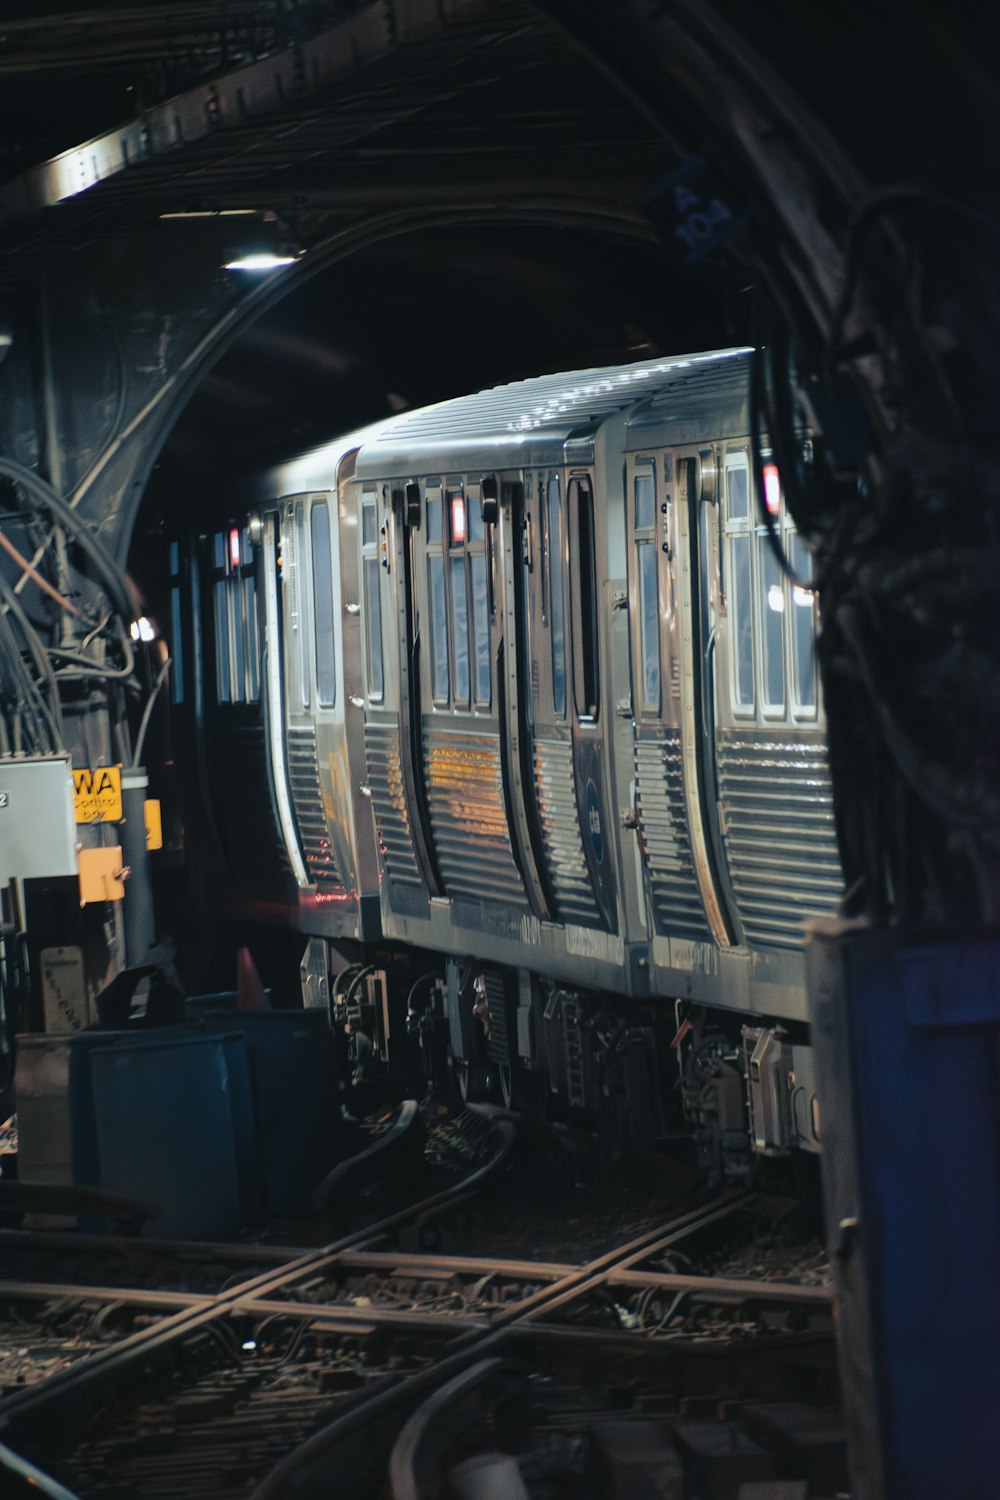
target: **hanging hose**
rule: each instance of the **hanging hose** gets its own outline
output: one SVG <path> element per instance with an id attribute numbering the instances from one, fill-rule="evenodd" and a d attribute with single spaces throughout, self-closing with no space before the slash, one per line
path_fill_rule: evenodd
<path id="1" fill-rule="evenodd" d="M 57 523 L 74 536 L 77 544 L 92 564 L 109 598 L 124 621 L 128 621 L 133 613 L 125 574 L 104 546 L 94 538 L 81 517 L 55 490 L 51 485 L 32 470 L 11 459 L 0 457 L 0 474 L 20 485 L 39 504 L 50 511 Z"/>

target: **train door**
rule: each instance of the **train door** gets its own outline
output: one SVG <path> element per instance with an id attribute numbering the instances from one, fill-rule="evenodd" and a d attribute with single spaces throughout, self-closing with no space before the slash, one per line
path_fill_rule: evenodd
<path id="1" fill-rule="evenodd" d="M 308 882 L 320 897 L 343 899 L 354 886 L 350 823 L 333 815 L 334 792 L 333 779 L 337 772 L 338 719 L 342 713 L 342 686 L 338 695 L 339 641 L 334 581 L 338 576 L 335 498 L 325 492 L 283 498 L 279 506 L 281 637 L 283 648 L 283 736 L 272 735 L 272 753 L 285 760 L 281 768 L 289 790 Z"/>
<path id="2" fill-rule="evenodd" d="M 750 947 L 799 948 L 806 918 L 834 911 L 842 891 L 815 658 L 816 604 L 809 584 L 811 560 L 786 511 L 776 467 L 764 466 L 764 502 L 781 549 L 800 581 L 796 583 L 782 568 L 754 491 L 752 455 L 747 441 L 723 444 L 719 457 L 720 492 L 708 551 L 718 582 L 719 607 L 712 675 L 719 808 L 726 869 L 741 927 Z"/>
<path id="3" fill-rule="evenodd" d="M 367 480 L 353 487 L 358 518 L 364 691 L 366 785 L 375 825 L 378 856 L 384 877 L 383 893 L 391 911 L 426 919 L 429 897 L 441 893 L 426 824 L 415 723 L 420 719 L 420 660 L 425 648 L 417 612 L 412 521 L 419 520 L 419 486 L 394 489 L 384 483 Z"/>
<path id="4" fill-rule="evenodd" d="M 233 523 L 199 539 L 192 579 L 195 595 L 192 617 L 199 641 L 195 710 L 199 724 L 200 756 L 209 804 L 234 887 L 240 899 L 286 899 L 288 867 L 269 770 L 266 713 L 262 677 L 264 658 L 258 595 L 259 545 L 248 527 Z"/>
<path id="5" fill-rule="evenodd" d="M 520 853 L 512 827 L 509 778 L 503 718 L 503 562 L 492 525 L 484 521 L 481 482 L 450 476 L 429 478 L 420 485 L 421 523 L 410 529 L 415 602 L 409 629 L 420 634 L 419 671 L 418 754 L 434 860 L 444 894 L 452 900 L 457 920 L 480 924 L 483 906 L 501 903 L 523 908 L 528 904 Z M 463 904 L 474 906 L 466 915 L 460 910 Z"/>
<path id="6" fill-rule="evenodd" d="M 610 878 L 611 852 L 604 816 L 602 706 L 600 701 L 599 608 L 593 487 L 589 472 L 572 473 L 555 466 L 527 473 L 514 522 L 520 529 L 519 645 L 526 688 L 519 725 L 524 741 L 522 757 L 537 834 L 538 862 L 554 919 L 566 924 L 615 929 L 614 891 Z"/>
<path id="7" fill-rule="evenodd" d="M 268 747 L 268 772 L 272 788 L 285 858 L 298 888 L 307 886 L 309 881 L 294 815 L 289 784 L 286 745 L 285 671 L 283 633 L 284 618 L 282 584 L 281 514 L 276 507 L 264 509 L 259 522 L 259 541 L 261 561 L 259 580 L 262 603 L 263 638 L 261 691 L 265 707 Z"/>
<path id="8" fill-rule="evenodd" d="M 703 662 L 714 653 L 712 602 L 700 561 L 703 521 L 695 493 L 694 456 L 679 459 L 675 476 L 672 453 L 652 450 L 628 453 L 626 465 L 629 594 L 633 672 L 635 815 L 654 931 L 658 936 L 730 945 L 731 931 L 719 892 L 716 855 L 712 843 L 712 796 L 708 764 L 702 752 L 713 706 L 705 690 Z"/>

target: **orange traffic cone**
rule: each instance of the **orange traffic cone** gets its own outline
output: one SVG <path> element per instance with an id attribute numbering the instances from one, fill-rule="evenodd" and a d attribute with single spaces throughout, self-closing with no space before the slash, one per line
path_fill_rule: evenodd
<path id="1" fill-rule="evenodd" d="M 266 994 L 249 948 L 244 946 L 237 950 L 237 1008 L 244 1011 L 266 1011 L 271 1009 L 270 1002 Z"/>

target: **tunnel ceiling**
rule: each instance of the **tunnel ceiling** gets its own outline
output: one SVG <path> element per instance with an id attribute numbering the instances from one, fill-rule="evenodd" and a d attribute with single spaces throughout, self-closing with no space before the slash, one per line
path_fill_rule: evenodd
<path id="1" fill-rule="evenodd" d="M 3 260 L 17 259 L 30 247 L 48 255 L 175 213 L 249 208 L 280 216 L 281 228 L 303 246 L 342 218 L 387 205 L 397 208 L 475 190 L 570 195 L 586 182 L 588 195 L 626 203 L 644 189 L 665 153 L 653 130 L 603 85 L 597 72 L 559 33 L 516 4 L 455 4 L 455 23 L 442 27 L 434 16 L 423 41 L 419 6 L 414 7 L 413 26 L 402 32 L 385 5 L 295 7 L 288 13 L 328 18 L 329 25 L 286 46 L 130 114 L 121 93 L 125 76 L 145 76 L 151 64 L 137 59 L 128 68 L 111 51 L 104 67 L 87 58 L 69 72 L 72 87 L 63 103 L 57 89 L 54 121 L 34 149 L 62 141 L 63 156 L 28 167 L 0 190 Z M 159 16 L 163 45 L 169 47 L 168 15 L 213 7 L 135 7 Z M 108 132 L 83 146 L 65 137 L 86 122 Z M 39 72 L 15 75 L 14 98 L 42 85 Z M 188 68 L 209 67 L 220 51 L 206 45 L 193 53 Z M 120 102 L 116 131 L 103 121 L 116 94 Z M 23 116 L 8 103 L 7 133 Z M 278 9 L 261 5 L 234 7 L 239 13 Z M 115 83 L 100 83 L 112 67 Z"/>
<path id="2" fill-rule="evenodd" d="M 141 235 L 141 254 L 183 258 L 204 243 L 218 261 L 257 248 L 313 253 L 362 221 L 396 217 L 413 225 L 371 244 L 292 293 L 246 333 L 202 382 L 161 457 L 169 494 L 191 493 L 171 481 L 189 463 L 204 477 L 277 457 L 387 412 L 544 369 L 605 362 L 735 339 L 745 324 L 732 275 L 702 271 L 671 299 L 641 201 L 651 185 L 678 160 L 651 123 L 609 86 L 593 62 L 537 11 L 517 3 L 345 4 L 140 5 L 89 12 L 25 5 L 7 28 L 0 67 L 4 81 L 8 168 L 20 168 L 0 190 L 0 277 L 16 283 L 27 265 L 63 271 L 83 248 Z M 40 88 L 55 103 L 46 115 L 27 107 Z M 434 218 L 448 211 L 473 220 L 435 228 Z"/>
<path id="3" fill-rule="evenodd" d="M 643 58 L 640 6 L 517 0 L 255 0 L 201 4 L 172 0 L 92 8 L 37 1 L 5 6 L 0 42 L 2 165 L 0 180 L 0 283 L 15 291 L 41 269 L 62 278 L 81 251 L 135 244 L 134 255 L 183 264 L 200 244 L 210 278 L 231 255 L 258 248 L 304 252 L 303 265 L 369 223 L 352 254 L 310 280 L 289 278 L 290 294 L 262 315 L 204 375 L 162 452 L 150 493 L 160 510 L 192 492 L 188 470 L 216 491 L 217 476 L 275 459 L 381 414 L 535 372 L 753 340 L 752 294 L 759 278 L 732 246 L 679 276 L 647 216 L 649 189 L 694 151 L 724 163 L 738 201 L 750 164 L 759 177 L 751 263 L 759 266 L 790 227 L 801 243 L 785 256 L 793 279 L 810 256 L 805 297 L 833 299 L 836 284 L 825 261 L 853 190 L 852 160 L 886 179 L 903 163 L 956 192 L 971 164 L 953 141 L 958 101 L 987 118 L 985 59 L 956 61 L 956 38 L 969 34 L 962 0 L 943 23 L 930 8 L 873 11 L 851 5 L 827 16 L 780 0 L 763 15 L 731 0 L 700 8 L 673 0 L 657 8 L 677 31 L 676 57 Z M 898 43 L 919 29 L 923 50 L 936 43 L 947 61 L 929 94 L 922 70 L 903 66 Z M 742 119 L 719 64 L 723 64 L 773 118 Z M 795 117 L 795 90 L 805 93 L 816 120 Z M 760 214 L 761 184 L 780 207 Z"/>

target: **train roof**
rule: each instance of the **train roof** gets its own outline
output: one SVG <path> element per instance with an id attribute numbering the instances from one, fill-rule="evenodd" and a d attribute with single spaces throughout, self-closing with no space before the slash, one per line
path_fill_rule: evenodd
<path id="1" fill-rule="evenodd" d="M 702 419 L 706 410 L 721 394 L 745 387 L 749 349 L 734 348 L 547 375 L 496 387 L 398 416 L 364 441 L 355 472 L 361 478 L 377 478 L 449 468 L 490 467 L 504 448 L 516 448 L 518 465 L 553 461 L 553 451 L 570 437 L 591 433 L 612 414 L 657 400 L 660 409 L 657 422 L 664 422 L 669 397 L 671 422 L 691 404 L 692 415 Z"/>
<path id="2" fill-rule="evenodd" d="M 253 477 L 253 499 L 259 503 L 281 497 L 321 490 L 331 490 L 335 487 L 338 464 L 345 455 L 376 438 L 394 423 L 401 420 L 400 416 L 389 416 L 381 420 L 333 439 L 263 470 Z"/>

